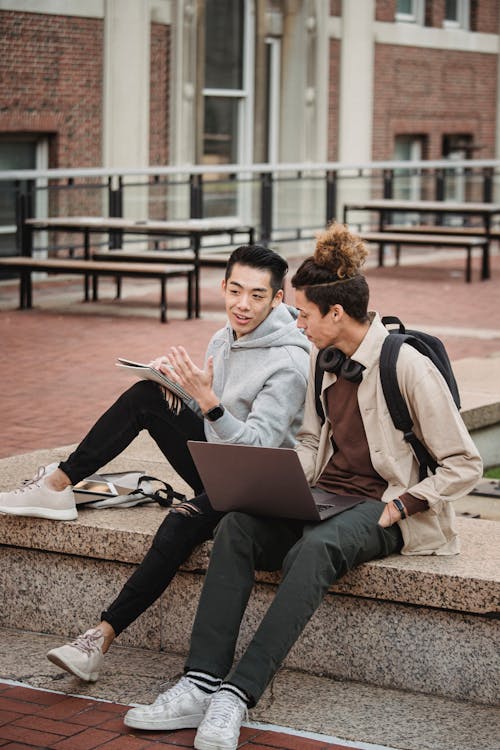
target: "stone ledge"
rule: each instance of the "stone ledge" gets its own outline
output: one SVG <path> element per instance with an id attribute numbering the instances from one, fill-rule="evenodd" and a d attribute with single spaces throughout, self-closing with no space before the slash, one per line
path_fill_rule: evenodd
<path id="1" fill-rule="evenodd" d="M 394 556 L 365 564 L 348 574 L 331 589 L 335 593 L 481 615 L 500 612 L 500 524 L 496 521 L 460 518 L 457 521 L 462 542 L 461 554 L 453 557 L 431 556 Z M 77 521 L 63 522 L 0 515 L 0 544 L 22 549 L 28 549 L 133 565 L 140 562 L 150 545 L 153 535 L 167 512 L 158 506 L 144 506 L 129 509 L 81 510 Z M 145 435 L 141 435 L 123 454 L 109 465 L 108 470 L 119 471 L 140 468 L 173 484 L 176 489 L 187 493 L 189 488 L 177 477 L 153 442 Z M 2 488 L 17 486 L 22 479 L 33 475 L 36 467 L 67 456 L 73 447 L 66 446 L 53 450 L 47 450 L 0 460 L 0 472 Z M 203 573 L 208 563 L 210 544 L 205 544 L 196 550 L 182 569 Z M 277 583 L 280 574 L 259 573 L 256 580 L 266 583 Z M 471 505 L 477 500 L 471 496 Z"/>
<path id="2" fill-rule="evenodd" d="M 341 579 L 331 590 L 335 593 L 485 615 L 499 612 L 500 590 L 500 525 L 494 521 L 457 518 L 462 544 L 462 554 L 453 557 L 433 556 L 394 556 L 364 564 Z M 102 560 L 138 564 L 148 549 L 155 531 L 168 511 L 155 506 L 116 510 L 81 510 L 78 520 L 64 523 L 32 518 L 3 516 L 0 523 L 0 543 L 7 546 Z M 206 572 L 211 543 L 206 543 L 196 550 L 182 569 L 187 571 Z M 274 584 L 279 581 L 279 574 L 257 573 L 257 581 Z"/>

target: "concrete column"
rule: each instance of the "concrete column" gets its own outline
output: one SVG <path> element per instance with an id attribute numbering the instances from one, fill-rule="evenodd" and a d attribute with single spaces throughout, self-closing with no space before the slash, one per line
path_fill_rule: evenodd
<path id="1" fill-rule="evenodd" d="M 140 168 L 149 166 L 149 134 L 150 48 L 150 0 L 105 0 L 104 43 L 103 161 L 105 167 Z"/>
<path id="2" fill-rule="evenodd" d="M 351 163 L 371 161 L 372 156 L 373 87 L 374 69 L 374 18 L 375 4 L 374 0 L 344 0 L 342 4 L 342 34 L 340 64 L 339 139 L 339 161 Z"/>

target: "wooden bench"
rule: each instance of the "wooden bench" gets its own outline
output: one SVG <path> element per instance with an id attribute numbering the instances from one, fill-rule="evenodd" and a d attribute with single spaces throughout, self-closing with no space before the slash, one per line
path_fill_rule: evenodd
<path id="1" fill-rule="evenodd" d="M 130 250 L 117 248 L 109 250 L 100 250 L 93 253 L 92 258 L 96 261 L 110 261 L 120 263 L 155 263 L 162 262 L 169 263 L 173 265 L 189 263 L 195 263 L 196 261 L 194 254 L 191 250 L 179 251 L 157 250 Z M 210 253 L 200 252 L 197 263 L 198 267 L 225 268 L 230 254 L 232 250 L 216 253 Z M 116 297 L 120 299 L 121 293 L 121 277 L 116 277 Z"/>
<path id="2" fill-rule="evenodd" d="M 145 278 L 159 279 L 161 285 L 160 314 L 161 322 L 167 322 L 167 300 L 166 285 L 168 278 L 186 277 L 187 285 L 186 310 L 187 317 L 191 318 L 193 314 L 193 283 L 195 268 L 193 264 L 173 265 L 162 263 L 119 262 L 77 259 L 35 258 L 24 256 L 0 257 L 0 268 L 20 272 L 20 309 L 28 309 L 32 307 L 32 279 L 31 275 L 33 271 L 45 271 L 53 273 L 58 273 L 84 275 L 87 279 L 91 275 L 93 286 L 93 299 L 98 300 L 98 277 L 103 276 Z"/>
<path id="3" fill-rule="evenodd" d="M 488 266 L 487 261 L 489 246 L 488 240 L 485 236 L 453 235 L 420 233 L 416 232 L 390 231 L 380 231 L 378 232 L 360 232 L 359 236 L 367 242 L 379 245 L 378 264 L 381 268 L 384 264 L 384 245 L 394 245 L 396 249 L 396 265 L 399 265 L 401 247 L 405 245 L 454 248 L 462 248 L 466 250 L 466 263 L 465 278 L 466 282 L 471 282 L 472 276 L 472 250 L 478 248 L 482 250 L 483 257 L 481 279 L 487 278 L 484 269 Z"/>

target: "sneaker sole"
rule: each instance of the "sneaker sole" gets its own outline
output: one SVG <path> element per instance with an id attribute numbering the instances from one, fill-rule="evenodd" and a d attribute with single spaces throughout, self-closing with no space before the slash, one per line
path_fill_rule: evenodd
<path id="1" fill-rule="evenodd" d="M 98 672 L 85 673 L 80 670 L 76 667 L 67 662 L 65 662 L 62 658 L 51 652 L 48 652 L 47 657 L 48 660 L 55 665 L 74 675 L 87 682 L 93 682 L 97 681 L 99 674 Z"/>
<path id="2" fill-rule="evenodd" d="M 184 717 L 173 718 L 168 720 L 162 719 L 142 719 L 131 717 L 126 714 L 123 721 L 125 725 L 132 728 L 150 730 L 162 730 L 191 729 L 198 728 L 204 716 L 202 713 Z"/>
<path id="3" fill-rule="evenodd" d="M 194 746 L 195 750 L 236 750 L 238 747 L 239 739 L 234 742 L 229 743 L 228 741 L 224 742 L 224 741 L 209 740 L 204 738 L 197 735 L 194 741 Z"/>
<path id="4" fill-rule="evenodd" d="M 47 508 L 25 507 L 9 508 L 4 506 L 0 506 L 0 513 L 10 515 L 14 515 L 44 518 L 52 520 L 60 520 L 64 521 L 69 520 L 76 520 L 78 516 L 77 512 L 75 508 L 56 510 Z"/>

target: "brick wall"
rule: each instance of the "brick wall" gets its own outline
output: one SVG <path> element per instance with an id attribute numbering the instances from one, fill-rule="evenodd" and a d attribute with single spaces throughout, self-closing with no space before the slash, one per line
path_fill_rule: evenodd
<path id="1" fill-rule="evenodd" d="M 342 4 L 341 0 L 330 0 L 330 7 L 329 12 L 330 16 L 341 16 L 342 14 Z"/>
<path id="2" fill-rule="evenodd" d="M 328 125 L 328 161 L 336 161 L 338 158 L 338 141 L 339 119 L 340 55 L 340 41 L 331 39 L 329 48 L 330 52 L 329 64 L 330 68 L 329 77 L 329 102 Z"/>
<path id="3" fill-rule="evenodd" d="M 386 45 L 376 45 L 375 54 L 373 144 L 373 160 L 382 160 L 392 158 L 394 137 L 399 134 L 423 134 L 428 136 L 428 152 L 425 158 L 434 159 L 441 157 L 442 135 L 446 133 L 470 133 L 474 135 L 474 141 L 484 147 L 473 154 L 478 158 L 495 158 L 495 133 L 497 58 L 493 55 Z"/>
<path id="4" fill-rule="evenodd" d="M 0 23 L 2 30 L 0 37 L 0 132 L 46 133 L 51 136 L 50 167 L 96 166 L 101 163 L 102 101 L 102 66 L 103 20 L 5 11 L 0 11 Z"/>
<path id="5" fill-rule="evenodd" d="M 497 0 L 471 0 L 471 24 L 474 31 L 497 34 L 499 33 L 500 17 L 500 6 Z"/>
<path id="6" fill-rule="evenodd" d="M 375 15 L 375 20 L 383 22 L 393 22 L 395 18 L 396 6 L 396 0 L 377 0 L 376 4 Z"/>
<path id="7" fill-rule="evenodd" d="M 153 23 L 151 27 L 150 106 L 150 166 L 163 166 L 168 165 L 169 101 L 170 47 L 170 27 L 164 25 Z"/>

